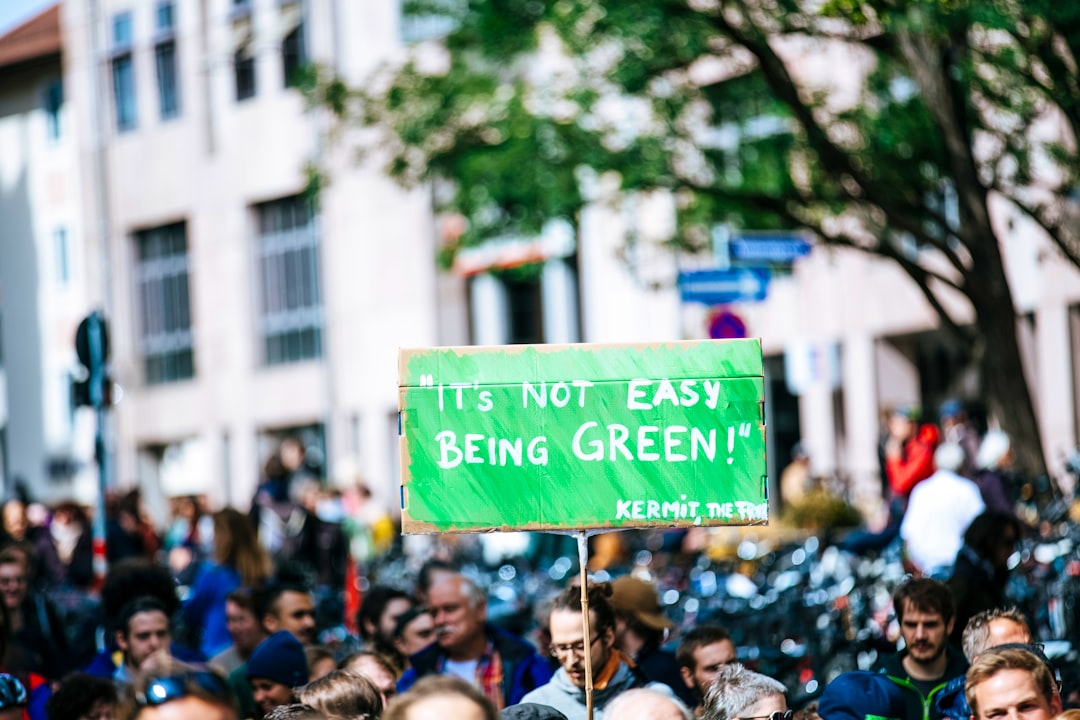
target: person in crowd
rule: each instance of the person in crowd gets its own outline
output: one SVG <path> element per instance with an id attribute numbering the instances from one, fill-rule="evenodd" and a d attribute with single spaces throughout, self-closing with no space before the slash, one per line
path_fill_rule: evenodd
<path id="1" fill-rule="evenodd" d="M 311 592 L 301 584 L 288 580 L 284 580 L 271 584 L 259 597 L 261 601 L 258 608 L 261 623 L 268 634 L 283 630 L 290 632 L 303 644 L 310 644 L 314 642 L 316 629 L 314 601 Z"/>
<path id="2" fill-rule="evenodd" d="M 72 666 L 65 628 L 59 612 L 51 601 L 39 589 L 31 589 L 29 583 L 29 558 L 21 546 L 10 546 L 0 551 L 0 597 L 7 608 L 10 625 L 10 645 L 18 650 L 17 655 L 12 657 L 8 669 L 34 672 L 52 679 L 60 679 Z"/>
<path id="3" fill-rule="evenodd" d="M 29 694 L 23 683 L 16 677 L 7 673 L 0 673 L 0 720 L 24 720 L 30 700 Z"/>
<path id="4" fill-rule="evenodd" d="M 969 663 L 974 661 L 977 657 L 990 648 L 1008 644 L 1027 644 L 1032 642 L 1032 635 L 1026 619 L 1022 613 L 1014 607 L 997 608 L 980 612 L 970 618 L 967 623 L 962 638 L 962 646 L 965 656 Z"/>
<path id="5" fill-rule="evenodd" d="M 401 654 L 394 643 L 393 635 L 398 617 L 415 606 L 412 598 L 405 592 L 389 587 L 376 585 L 366 592 L 357 616 L 357 623 L 364 649 L 374 650 L 381 653 L 392 660 L 399 673 L 404 670 L 407 658 Z"/>
<path id="6" fill-rule="evenodd" d="M 314 681 L 323 677 L 332 672 L 337 670 L 337 664 L 332 651 L 321 645 L 309 645 L 305 647 L 305 653 L 309 670 L 309 681 Z"/>
<path id="7" fill-rule="evenodd" d="M 420 678 L 410 690 L 392 703 L 383 715 L 383 720 L 459 720 L 498 720 L 498 712 L 489 699 L 471 684 L 457 677 L 442 675 L 434 675 Z"/>
<path id="8" fill-rule="evenodd" d="M 748 670 L 740 663 L 735 662 L 724 666 L 718 671 L 716 679 L 706 695 L 703 719 L 708 720 L 733 720 L 737 718 L 754 719 L 791 720 L 785 697 L 786 688 L 782 683 L 768 676 Z"/>
<path id="9" fill-rule="evenodd" d="M 605 716 L 614 720 L 692 720 L 694 716 L 682 702 L 676 698 L 649 688 L 640 688 L 626 691 L 613 699 L 605 709 Z"/>
<path id="10" fill-rule="evenodd" d="M 330 720 L 329 716 L 317 709 L 309 705 L 302 703 L 293 703 L 285 705 L 280 705 L 273 708 L 264 716 L 263 720 Z"/>
<path id="11" fill-rule="evenodd" d="M 616 619 L 616 645 L 622 653 L 632 661 L 647 680 L 664 684 L 671 688 L 684 704 L 695 705 L 695 698 L 691 689 L 683 682 L 678 661 L 673 653 L 661 649 L 669 631 L 674 625 L 663 613 L 656 588 L 653 584 L 632 576 L 622 576 L 611 582 L 612 590 L 611 603 Z"/>
<path id="12" fill-rule="evenodd" d="M 966 659 L 970 663 L 987 650 L 996 647 L 1010 645 L 1027 645 L 1031 643 L 1031 632 L 1023 615 L 1014 608 L 1001 608 L 979 612 L 968 621 L 962 635 L 962 647 Z M 953 720 L 968 720 L 971 712 L 965 697 L 965 688 L 966 676 L 959 676 L 949 681 L 945 688 L 938 694 L 935 700 L 936 708 L 941 717 Z M 1031 647 L 1033 652 L 1040 653 Z"/>
<path id="13" fill-rule="evenodd" d="M 376 687 L 367 677 L 344 670 L 336 670 L 319 679 L 313 680 L 297 693 L 300 702 L 313 707 L 334 720 L 374 720 L 382 714 L 384 708 L 381 695 Z"/>
<path id="14" fill-rule="evenodd" d="M 48 720 L 113 720 L 117 710 L 118 697 L 115 685 L 107 679 L 93 676 L 82 672 L 76 672 L 65 677 L 47 700 L 46 709 Z"/>
<path id="15" fill-rule="evenodd" d="M 828 720 L 871 720 L 875 718 L 886 720 L 904 720 L 908 719 L 906 699 L 902 690 L 885 676 L 871 672 L 854 671 L 843 673 L 830 682 L 823 691 L 818 702 L 817 715 Z"/>
<path id="16" fill-rule="evenodd" d="M 1010 513 L 988 510 L 974 519 L 964 533 L 962 546 L 957 555 L 953 571 L 947 582 L 956 604 L 956 623 L 952 639 L 954 643 L 959 642 L 970 618 L 983 611 L 1007 607 L 1010 603 L 1006 595 L 1006 586 L 1008 581 L 1010 556 L 1015 552 L 1020 538 L 1021 528 L 1019 520 Z"/>
<path id="17" fill-rule="evenodd" d="M 791 462 L 781 471 L 780 482 L 781 498 L 785 506 L 798 503 L 804 498 L 811 485 L 810 456 L 802 442 L 797 442 L 791 451 Z"/>
<path id="18" fill-rule="evenodd" d="M 179 610 L 180 604 L 172 577 L 166 568 L 142 558 L 130 558 L 110 566 L 101 593 L 101 610 L 106 630 L 107 645 L 105 649 L 93 656 L 86 668 L 86 672 L 98 676 L 113 677 L 119 669 L 117 659 L 122 658 L 123 652 L 118 646 L 115 639 L 119 633 L 127 629 L 122 622 L 126 610 L 133 601 L 147 597 L 154 599 L 159 603 L 167 618 L 172 618 Z M 192 663 L 200 662 L 203 658 L 196 652 L 170 641 L 168 654 L 181 661 Z M 86 633 L 92 643 L 94 635 L 93 627 L 79 628 L 74 638 Z"/>
<path id="19" fill-rule="evenodd" d="M 154 596 L 142 596 L 130 601 L 120 612 L 118 627 L 114 637 L 116 646 L 122 654 L 122 658 L 107 676 L 112 678 L 124 692 L 129 688 L 147 660 L 160 651 L 168 652 L 171 644 L 171 634 L 168 615 L 165 606 Z M 103 663 L 95 663 L 86 670 L 92 675 L 103 676 L 110 668 Z"/>
<path id="20" fill-rule="evenodd" d="M 915 406 L 898 406 L 888 415 L 887 434 L 883 444 L 883 452 L 885 471 L 891 493 L 897 497 L 906 498 L 916 485 L 930 476 L 935 468 L 933 454 L 941 439 L 937 426 L 930 424 L 918 425 L 919 413 Z"/>
<path id="21" fill-rule="evenodd" d="M 341 660 L 338 666 L 338 670 L 346 670 L 364 676 L 372 682 L 380 693 L 384 707 L 389 706 L 390 702 L 397 694 L 397 676 L 393 666 L 389 659 L 379 653 L 372 651 L 359 651 Z"/>
<path id="22" fill-rule="evenodd" d="M 942 580 L 949 577 L 963 542 L 963 535 L 973 520 L 986 509 L 978 488 L 972 481 L 956 473 L 963 461 L 963 450 L 956 443 L 942 443 L 933 454 L 937 470 L 912 490 L 900 529 L 908 558 L 924 576 Z"/>
<path id="23" fill-rule="evenodd" d="M 306 522 L 307 514 L 303 507 L 294 499 L 291 492 L 293 485 L 311 476 L 306 469 L 306 451 L 300 440 L 294 437 L 288 437 L 281 441 L 277 450 L 265 463 L 263 481 L 259 484 L 252 502 L 250 515 L 257 530 L 257 536 L 263 545 L 273 556 L 280 567 L 289 563 L 295 558 L 302 558 L 318 553 L 311 545 L 310 524 Z"/>
<path id="24" fill-rule="evenodd" d="M 591 638 L 584 638 L 581 593 L 581 587 L 571 585 L 554 599 L 548 622 L 553 654 L 560 664 L 551 681 L 526 694 L 521 701 L 548 705 L 561 711 L 571 720 L 583 720 L 586 716 L 585 675 L 585 648 L 587 642 L 590 648 L 595 718 L 601 718 L 605 706 L 620 693 L 639 687 L 665 687 L 647 681 L 615 645 L 615 614 L 610 604 L 611 587 L 607 584 L 589 584 L 587 594 Z"/>
<path id="25" fill-rule="evenodd" d="M 226 628 L 232 640 L 231 645 L 210 659 L 209 663 L 227 676 L 241 666 L 267 634 L 255 613 L 255 601 L 253 593 L 245 588 L 235 590 L 227 596 L 225 605 L 226 621 Z"/>
<path id="26" fill-rule="evenodd" d="M 499 720 L 567 720 L 566 715 L 552 707 L 535 703 L 520 703 L 503 709 L 499 713 Z"/>
<path id="27" fill-rule="evenodd" d="M 966 698 L 971 710 L 971 720 L 999 720 L 1005 718 L 1022 718 L 1026 720 L 1049 720 L 1061 712 L 1062 706 L 1058 685 L 1050 668 L 1036 655 L 1026 650 L 1015 648 L 995 648 L 987 651 L 978 657 L 969 670 L 966 683 Z"/>
<path id="28" fill-rule="evenodd" d="M 303 646 L 291 632 L 282 630 L 272 634 L 257 647 L 246 664 L 245 673 L 251 689 L 259 717 L 263 717 L 274 707 L 295 702 L 295 689 L 307 684 L 309 679 L 309 671 Z"/>
<path id="29" fill-rule="evenodd" d="M 132 700 L 128 703 L 126 711 L 119 716 L 123 720 L 238 720 L 237 711 L 227 686 L 222 677 L 212 672 L 178 661 L 173 658 L 159 656 L 144 677 L 140 678 L 135 686 Z"/>
<path id="30" fill-rule="evenodd" d="M 963 655 L 948 643 L 955 619 L 955 609 L 951 592 L 943 583 L 927 578 L 914 578 L 900 585 L 893 595 L 893 604 L 905 646 L 901 652 L 884 658 L 877 669 L 904 688 L 908 700 L 910 717 L 937 718 L 934 703 L 936 695 L 943 690 L 951 679 L 964 674 L 969 666 Z"/>
<path id="31" fill-rule="evenodd" d="M 140 489 L 132 489 L 118 496 L 110 495 L 107 500 L 106 521 L 106 545 L 107 559 L 111 563 L 128 558 L 140 557 L 148 559 L 154 558 L 160 548 L 160 542 L 152 523 L 145 517 Z"/>
<path id="32" fill-rule="evenodd" d="M 428 606 L 432 613 L 436 627 L 436 642 L 410 659 L 412 667 L 404 674 L 398 684 L 398 692 L 404 692 L 420 677 L 438 674 L 455 675 L 477 686 L 499 709 L 520 702 L 525 694 L 547 682 L 551 676 L 551 668 L 527 642 L 487 623 L 487 600 L 485 592 L 474 582 L 462 574 L 445 577 L 435 583 L 428 592 Z"/>
<path id="33" fill-rule="evenodd" d="M 965 459 L 958 473 L 970 479 L 974 479 L 977 467 L 976 459 L 980 446 L 980 438 L 978 430 L 970 419 L 967 407 L 959 400 L 949 398 L 940 405 L 938 414 L 942 440 L 960 445 L 964 452 Z"/>
<path id="34" fill-rule="evenodd" d="M 39 533 L 35 539 L 35 550 L 40 562 L 44 581 L 50 586 L 64 586 L 80 589 L 88 589 L 94 580 L 91 531 L 89 520 L 83 508 L 74 502 L 66 501 L 55 506 L 46 532 Z"/>
<path id="35" fill-rule="evenodd" d="M 434 620 L 429 610 L 423 607 L 413 607 L 398 617 L 392 636 L 395 648 L 408 667 L 408 659 L 430 645 L 435 640 L 435 629 Z"/>
<path id="36" fill-rule="evenodd" d="M 984 437 L 978 449 L 975 464 L 977 469 L 973 478 L 979 488 L 987 508 L 1004 514 L 1015 515 L 1015 499 L 1011 471 L 1013 466 L 1014 456 L 1008 434 L 1000 430 L 990 430 Z"/>
<path id="37" fill-rule="evenodd" d="M 184 616 L 188 626 L 201 629 L 200 650 L 205 657 L 212 657 L 228 648 L 232 641 L 229 631 L 226 605 L 229 594 L 241 587 L 259 591 L 272 573 L 272 563 L 268 553 L 258 542 L 254 529 L 248 518 L 233 508 L 226 508 L 213 514 L 213 560 L 201 563 L 190 596 L 184 605 Z"/>
<path id="38" fill-rule="evenodd" d="M 263 632 L 268 636 L 281 631 L 288 631 L 302 644 L 312 644 L 315 640 L 315 614 L 313 597 L 308 589 L 290 578 L 281 578 L 268 584 L 263 592 L 256 594 L 256 614 Z M 246 718 L 258 712 L 247 676 L 246 663 L 229 674 L 228 681 L 236 696 L 241 716 Z"/>
<path id="39" fill-rule="evenodd" d="M 437 558 L 433 558 L 424 562 L 417 573 L 415 589 L 413 594 L 419 604 L 426 605 L 428 601 L 427 595 L 431 587 L 439 581 L 458 575 L 460 571 L 457 565 L 449 561 Z"/>
<path id="40" fill-rule="evenodd" d="M 695 699 L 693 707 L 695 716 L 700 717 L 704 714 L 704 699 L 722 667 L 736 661 L 737 657 L 736 648 L 727 631 L 715 625 L 699 625 L 685 634 L 676 652 L 676 656 L 684 685 L 693 692 Z"/>

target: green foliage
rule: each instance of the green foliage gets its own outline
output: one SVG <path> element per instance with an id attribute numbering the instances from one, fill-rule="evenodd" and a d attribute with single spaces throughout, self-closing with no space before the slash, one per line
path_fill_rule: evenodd
<path id="1" fill-rule="evenodd" d="M 616 178 L 622 192 L 670 190 L 679 200 L 677 248 L 703 248 L 711 225 L 725 221 L 738 227 L 806 229 L 826 241 L 879 253 L 899 261 L 930 298 L 935 277 L 976 299 L 984 271 L 974 266 L 982 244 L 997 241 L 983 219 L 991 191 L 1013 199 L 1080 265 L 1080 243 L 1061 209 L 1080 180 L 1075 138 L 1080 122 L 1080 10 L 1076 4 L 1044 0 L 977 2 L 970 0 L 830 0 L 823 5 L 781 0 L 408 0 L 405 12 L 423 18 L 443 17 L 446 37 L 412 46 L 409 62 L 385 70 L 358 92 L 325 75 L 309 86 L 308 96 L 334 114 L 378 129 L 374 151 L 392 176 L 407 186 L 436 180 L 440 209 L 460 213 L 470 220 L 460 247 L 507 235 L 534 235 L 553 217 L 574 222 L 595 189 L 582 178 Z M 905 242 L 946 256 L 951 275 L 898 250 Z M 1058 135 L 1031 132 L 1036 122 L 1056 114 L 1065 120 Z M 1029 187 L 1038 181 L 1041 195 L 1033 202 Z M 841 216 L 856 231 L 835 229 Z"/>

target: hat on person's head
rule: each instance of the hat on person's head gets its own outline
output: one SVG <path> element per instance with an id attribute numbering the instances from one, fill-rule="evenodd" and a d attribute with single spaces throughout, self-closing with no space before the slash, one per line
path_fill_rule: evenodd
<path id="1" fill-rule="evenodd" d="M 950 398 L 944 401 L 939 407 L 939 418 L 943 420 L 947 418 L 952 418 L 961 415 L 964 411 L 963 403 L 959 400 Z"/>
<path id="2" fill-rule="evenodd" d="M 921 409 L 918 404 L 912 403 L 900 403 L 893 407 L 892 414 L 896 416 L 900 416 L 912 421 L 918 421 L 921 416 Z"/>
<path id="3" fill-rule="evenodd" d="M 500 720 L 567 720 L 567 716 L 560 711 L 550 706 L 536 703 L 523 703 L 508 707 L 500 711 L 499 716 Z"/>
<path id="4" fill-rule="evenodd" d="M 826 686 L 819 700 L 817 711 L 822 720 L 865 720 L 869 718 L 893 720 L 904 720 L 907 716 L 907 709 L 904 691 L 885 675 L 863 671 L 854 671 L 841 674 Z"/>
<path id="5" fill-rule="evenodd" d="M 246 675 L 248 679 L 257 678 L 268 679 L 293 688 L 307 684 L 309 677 L 309 671 L 303 646 L 293 634 L 283 630 L 275 633 L 264 640 L 256 647 L 247 662 Z"/>
<path id="6" fill-rule="evenodd" d="M 612 581 L 610 603 L 614 610 L 625 615 L 632 615 L 638 622 L 654 630 L 664 630 L 672 627 L 673 623 L 662 613 L 656 588 L 650 583 L 632 576 L 622 576 Z"/>

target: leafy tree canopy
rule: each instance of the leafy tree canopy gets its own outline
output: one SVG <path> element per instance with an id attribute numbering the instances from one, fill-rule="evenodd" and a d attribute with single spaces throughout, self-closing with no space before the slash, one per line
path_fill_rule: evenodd
<path id="1" fill-rule="evenodd" d="M 989 211 L 989 198 L 998 194 L 1043 228 L 1062 256 L 1080 266 L 1077 205 L 1080 168 L 1080 4 L 1053 0 L 535 0 L 410 0 L 405 11 L 418 20 L 439 18 L 449 32 L 436 41 L 413 45 L 408 60 L 388 67 L 362 89 L 350 89 L 334 78 L 322 77 L 312 95 L 341 116 L 378 128 L 377 150 L 390 174 L 407 185 L 434 180 L 440 205 L 469 219 L 463 245 L 505 235 L 535 235 L 549 218 L 576 219 L 598 178 L 615 178 L 623 191 L 669 190 L 678 200 L 677 244 L 689 250 L 705 248 L 712 224 L 725 221 L 738 227 L 806 229 L 824 242 L 890 257 L 905 269 L 955 337 L 975 347 L 993 409 L 1036 427 L 1026 388 L 1006 388 L 1020 368 L 1013 305 Z M 973 325 L 952 318 L 941 301 L 941 292 L 960 292 L 979 310 Z M 1038 437 L 1013 425 L 1014 436 L 1039 447 Z M 1026 459 L 1041 468 L 1041 449 Z"/>

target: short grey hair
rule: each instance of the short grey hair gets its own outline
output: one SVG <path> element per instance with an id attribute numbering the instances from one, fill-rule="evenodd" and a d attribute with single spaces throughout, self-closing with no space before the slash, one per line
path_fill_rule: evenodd
<path id="1" fill-rule="evenodd" d="M 634 709 L 645 699 L 650 697 L 669 702 L 680 712 L 685 720 L 694 720 L 694 715 L 674 694 L 650 687 L 632 689 L 619 694 L 604 707 L 604 716 L 621 720 L 625 718 L 638 718 L 641 714 L 635 714 Z"/>
<path id="2" fill-rule="evenodd" d="M 934 451 L 934 460 L 935 466 L 939 469 L 954 472 L 958 472 L 964 464 L 966 458 L 964 450 L 958 443 L 952 442 L 944 442 Z"/>
<path id="3" fill-rule="evenodd" d="M 1027 621 L 1023 614 L 1016 607 L 999 608 L 983 611 L 971 617 L 964 629 L 962 636 L 962 651 L 970 664 L 980 655 L 990 648 L 990 625 L 992 621 L 1000 619 L 1013 621 L 1026 629 L 1030 639 L 1031 633 Z"/>
<path id="4" fill-rule="evenodd" d="M 704 720 L 732 720 L 747 708 L 765 697 L 778 694 L 782 695 L 786 693 L 786 687 L 778 681 L 768 676 L 748 670 L 740 663 L 734 663 L 720 667 L 714 682 L 706 694 L 704 705 Z"/>

